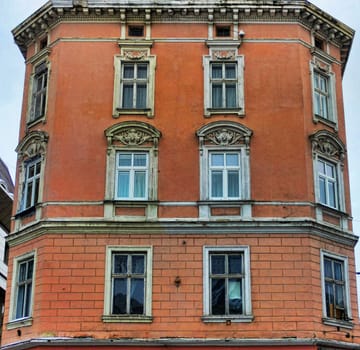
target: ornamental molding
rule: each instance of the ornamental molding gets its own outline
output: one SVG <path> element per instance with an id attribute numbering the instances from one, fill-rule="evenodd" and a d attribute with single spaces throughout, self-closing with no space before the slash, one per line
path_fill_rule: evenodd
<path id="1" fill-rule="evenodd" d="M 199 138 L 200 146 L 201 151 L 204 146 L 211 146 L 211 145 L 224 147 L 235 146 L 239 145 L 244 146 L 249 153 L 250 139 L 253 132 L 248 128 L 238 123 L 226 121 L 221 122 L 214 122 L 206 125 L 199 129 L 196 133 Z"/>
<path id="2" fill-rule="evenodd" d="M 216 60 L 235 60 L 236 55 L 236 51 L 234 50 L 213 50 L 212 53 L 212 58 Z"/>
<path id="3" fill-rule="evenodd" d="M 310 139 L 312 143 L 312 149 L 314 158 L 319 154 L 329 158 L 335 159 L 338 161 L 343 162 L 345 158 L 346 150 L 344 143 L 336 136 L 325 130 L 321 130 L 310 136 Z"/>
<path id="4" fill-rule="evenodd" d="M 345 66 L 349 53 L 354 35 L 354 30 L 305 0 L 270 0 L 263 4 L 256 1 L 244 0 L 239 0 L 221 3 L 217 0 L 194 0 L 190 1 L 176 0 L 145 0 L 141 1 L 121 0 L 52 0 L 47 3 L 13 30 L 15 41 L 25 57 L 27 47 L 36 40 L 49 31 L 52 27 L 61 22 L 106 22 L 127 23 L 131 22 L 156 23 L 191 23 L 272 23 L 283 22 L 303 25 L 310 31 L 324 38 L 328 41 L 340 47 L 343 66 Z"/>
<path id="5" fill-rule="evenodd" d="M 141 60 L 147 57 L 148 56 L 148 52 L 143 50 L 124 50 L 123 55 L 126 58 L 124 59 L 135 60 Z"/>
<path id="6" fill-rule="evenodd" d="M 21 161 L 32 158 L 39 155 L 43 156 L 46 152 L 48 140 L 49 137 L 47 133 L 42 131 L 32 131 L 24 137 L 24 139 L 20 142 L 15 151 L 18 153 L 18 156 Z"/>
<path id="7" fill-rule="evenodd" d="M 149 124 L 143 122 L 129 121 L 116 124 L 105 130 L 105 134 L 109 148 L 119 145 L 126 147 L 147 145 L 150 144 L 157 150 L 158 148 L 158 141 L 162 134 L 154 127 Z"/>

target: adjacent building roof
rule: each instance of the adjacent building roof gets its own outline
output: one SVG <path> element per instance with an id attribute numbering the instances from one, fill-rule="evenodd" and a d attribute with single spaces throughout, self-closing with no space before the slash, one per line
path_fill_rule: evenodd
<path id="1" fill-rule="evenodd" d="M 4 227 L 8 231 L 10 231 L 10 220 L 12 211 L 13 195 L 14 189 L 14 185 L 8 169 L 5 163 L 4 163 L 0 157 L 0 226 Z"/>

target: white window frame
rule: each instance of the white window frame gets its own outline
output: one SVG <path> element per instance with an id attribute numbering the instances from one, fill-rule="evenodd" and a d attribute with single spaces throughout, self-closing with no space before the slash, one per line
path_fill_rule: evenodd
<path id="1" fill-rule="evenodd" d="M 116 160 L 115 183 L 115 200 L 148 200 L 148 193 L 149 171 L 149 151 L 129 151 L 117 150 L 116 155 Z M 125 171 L 129 173 L 129 195 L 122 197 L 118 195 L 119 189 L 119 173 L 123 172 Z M 135 175 L 137 171 L 145 172 L 145 183 L 144 196 L 140 197 L 135 197 Z M 119 166 L 119 158 L 120 154 L 127 154 L 131 155 L 131 166 Z M 138 154 L 146 155 L 146 166 L 136 166 L 132 163 L 134 163 L 134 156 Z"/>
<path id="2" fill-rule="evenodd" d="M 10 303 L 9 317 L 9 321 L 7 325 L 7 329 L 11 329 L 24 326 L 28 326 L 32 324 L 32 319 L 34 299 L 35 286 L 36 266 L 36 251 L 32 251 L 17 257 L 13 258 L 13 270 L 11 290 Z M 19 288 L 18 283 L 20 264 L 33 260 L 33 269 L 31 283 L 31 298 L 29 308 L 29 315 L 21 317 L 16 317 L 18 293 Z"/>
<path id="3" fill-rule="evenodd" d="M 21 211 L 25 210 L 35 206 L 39 201 L 40 184 L 41 178 L 41 172 L 42 162 L 40 157 L 35 157 L 35 158 L 25 163 L 25 178 L 23 184 L 23 195 L 21 201 Z M 39 172 L 30 177 L 29 173 L 31 168 L 34 167 L 34 171 L 39 167 Z M 30 196 L 30 203 L 31 204 L 27 205 L 28 199 Z M 29 193 L 29 188 L 31 184 L 31 193 Z"/>
<path id="4" fill-rule="evenodd" d="M 106 246 L 106 265 L 104 295 L 104 309 L 103 322 L 152 322 L 152 270 L 153 250 L 152 246 Z M 144 308 L 144 315 L 128 314 L 112 314 L 111 310 L 112 308 L 112 257 L 114 253 L 134 254 L 139 253 L 144 253 L 146 256 L 146 270 L 145 285 Z"/>
<path id="5" fill-rule="evenodd" d="M 250 246 L 203 246 L 203 315 L 202 320 L 205 322 L 251 322 L 253 319 L 251 298 L 250 255 Z M 243 285 L 242 291 L 244 299 L 243 304 L 243 314 L 239 315 L 211 315 L 210 296 L 211 291 L 210 282 L 210 257 L 212 253 L 219 253 L 221 252 L 226 254 L 239 253 L 243 255 L 244 270 Z"/>
<path id="6" fill-rule="evenodd" d="M 114 57 L 114 71 L 115 69 L 114 82 L 113 109 L 113 117 L 117 118 L 121 115 L 144 115 L 150 118 L 154 117 L 155 80 L 156 56 L 150 54 L 150 49 L 152 45 L 152 41 L 148 40 L 130 41 L 132 40 L 119 40 L 118 43 L 121 48 L 121 54 Z M 124 85 L 127 81 L 135 86 L 139 82 L 144 83 L 146 80 L 146 104 L 145 108 L 138 108 L 133 104 L 133 108 L 123 108 L 123 89 Z M 125 64 L 131 64 L 135 66 L 142 64 L 147 64 L 147 78 L 138 80 L 134 79 L 130 80 L 124 79 L 123 73 Z M 133 96 L 134 100 L 136 96 L 135 93 Z"/>
<path id="7" fill-rule="evenodd" d="M 209 55 L 203 56 L 204 82 L 204 115 L 208 117 L 219 114 L 234 114 L 242 117 L 245 113 L 244 92 L 244 56 L 238 54 L 239 41 L 225 41 L 215 40 L 213 41 L 208 41 L 207 43 L 209 47 Z M 236 84 L 236 102 L 234 107 L 226 107 L 224 104 L 221 108 L 213 107 L 212 98 L 212 87 L 213 81 L 218 81 L 212 79 L 212 64 L 222 64 L 224 66 L 230 63 L 236 64 L 236 79 L 230 79 Z M 227 79 L 220 79 L 224 90 L 224 84 L 226 83 Z M 223 99 L 226 99 L 225 94 L 223 94 Z"/>
<path id="8" fill-rule="evenodd" d="M 348 257 L 336 254 L 325 250 L 320 250 L 321 266 L 321 277 L 322 295 L 323 323 L 328 325 L 344 327 L 345 328 L 353 328 L 352 318 L 351 301 L 350 302 L 349 266 Z M 324 267 L 324 262 L 325 258 L 332 260 L 336 260 L 342 263 L 343 268 L 344 282 L 344 289 L 343 287 L 344 295 L 344 299 L 345 319 L 338 319 L 334 317 L 327 315 L 326 300 L 326 289 L 325 285 L 326 281 Z"/>
<path id="9" fill-rule="evenodd" d="M 243 163 L 242 156 L 242 152 L 237 150 L 213 150 L 209 149 L 209 155 L 208 160 L 209 164 L 208 167 L 209 171 L 208 178 L 209 185 L 208 189 L 209 193 L 208 195 L 210 200 L 234 200 L 242 198 L 243 182 L 242 175 L 243 177 L 241 163 Z M 231 197 L 228 192 L 228 174 L 232 171 L 237 171 L 239 178 L 238 190 L 239 194 L 238 196 Z M 222 172 L 222 191 L 223 195 L 218 197 L 212 196 L 212 190 L 213 186 L 212 179 L 213 179 L 212 174 L 214 172 Z M 220 154 L 224 156 L 224 165 L 220 166 L 212 165 L 211 160 L 213 154 Z M 225 164 L 226 160 L 228 154 L 236 154 L 238 159 L 238 166 L 233 166 Z"/>
<path id="10" fill-rule="evenodd" d="M 313 119 L 315 123 L 321 122 L 332 127 L 337 131 L 337 114 L 336 97 L 335 74 L 331 70 L 331 66 L 317 58 L 310 63 L 311 79 L 312 92 L 313 110 Z M 325 98 L 327 102 L 327 116 L 325 116 L 320 107 L 320 113 L 317 112 L 318 107 L 317 99 L 317 95 L 320 95 L 320 97 Z M 327 83 L 327 92 L 323 91 L 317 88 L 315 82 L 317 76 L 323 78 Z"/>

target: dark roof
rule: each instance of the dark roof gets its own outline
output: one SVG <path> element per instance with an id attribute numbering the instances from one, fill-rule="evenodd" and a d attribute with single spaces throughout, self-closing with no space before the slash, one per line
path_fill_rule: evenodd
<path id="1" fill-rule="evenodd" d="M 0 157 L 0 226 L 4 228 L 8 233 L 10 230 L 10 222 L 12 210 L 13 199 L 12 195 L 14 191 L 14 185 L 8 169 Z"/>

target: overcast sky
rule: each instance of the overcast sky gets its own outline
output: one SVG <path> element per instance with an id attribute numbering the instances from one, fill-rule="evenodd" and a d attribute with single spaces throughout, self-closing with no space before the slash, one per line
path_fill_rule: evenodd
<path id="1" fill-rule="evenodd" d="M 19 50 L 13 41 L 11 30 L 46 2 L 42 0 L 0 0 L 0 116 L 1 120 L 0 127 L 0 156 L 7 165 L 14 179 L 16 163 L 16 155 L 14 151 L 18 142 L 18 133 L 24 75 L 24 60 Z M 352 209 L 354 220 L 354 233 L 360 235 L 360 155 L 356 152 L 360 151 L 360 124 L 358 119 L 360 115 L 360 19 L 360 0 L 312 0 L 311 2 L 357 31 L 348 62 L 343 80 L 345 107 L 345 113 L 347 125 L 347 144 L 350 167 L 350 174 L 352 205 Z M 358 271 L 360 271 L 360 244 L 359 242 L 357 252 Z"/>

